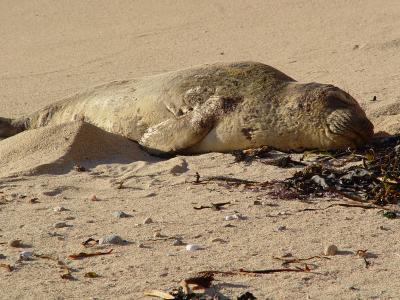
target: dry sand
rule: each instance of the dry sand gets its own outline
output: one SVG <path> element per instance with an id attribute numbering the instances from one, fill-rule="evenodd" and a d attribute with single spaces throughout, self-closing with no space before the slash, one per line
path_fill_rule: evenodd
<path id="1" fill-rule="evenodd" d="M 281 267 L 273 257 L 290 253 L 298 257 L 318 256 L 327 244 L 334 243 L 343 251 L 329 260 L 317 260 L 315 273 L 285 273 L 254 277 L 246 276 L 218 277 L 214 290 L 230 299 L 248 290 L 260 299 L 399 299 L 400 293 L 397 279 L 400 274 L 399 221 L 385 219 L 377 210 L 337 207 L 322 211 L 298 212 L 302 208 L 324 207 L 331 203 L 339 203 L 341 199 L 320 199 L 311 203 L 272 199 L 263 192 L 250 192 L 241 188 L 228 189 L 215 184 L 195 185 L 188 183 L 197 171 L 202 175 L 223 175 L 262 181 L 289 177 L 296 169 L 285 170 L 256 161 L 252 164 L 234 163 L 233 155 L 216 153 L 163 160 L 148 156 L 136 144 L 87 124 L 78 122 L 26 132 L 0 142 L 0 255 L 0 262 L 17 266 L 11 273 L 0 267 L 0 299 L 143 299 L 145 289 L 171 289 L 182 279 L 202 270 L 264 269 Z M 71 94 L 103 82 L 152 74 L 215 61 L 256 60 L 275 66 L 300 81 L 315 81 L 335 84 L 350 92 L 362 104 L 378 131 L 400 134 L 400 5 L 399 1 L 161 1 L 86 1 L 2 0 L 0 4 L 0 67 L 0 117 L 16 117 L 24 115 Z M 112 233 L 118 234 L 130 243 L 116 247 L 103 246 L 101 250 L 114 249 L 113 254 L 76 261 L 67 260 L 67 255 L 86 251 L 80 243 L 91 236 L 96 239 Z M 76 280 L 61 279 L 57 262 L 39 258 L 16 264 L 20 251 L 50 255 L 68 263 Z M 172 246 L 173 239 L 153 236 L 158 232 L 167 237 L 181 236 L 184 242 L 203 246 L 203 250 L 188 253 L 183 246 Z M 226 201 L 234 203 L 222 211 L 194 210 L 193 206 Z M 357 249 L 368 249 L 372 256 L 370 268 L 365 268 L 364 260 L 353 255 Z M 224 217 L 237 212 L 246 215 L 246 220 L 224 221 Z M 25 245 L 19 248 L 10 247 L 7 242 L 12 239 L 21 239 Z M 112 213 L 121 210 L 129 214 L 130 218 L 116 218 Z M 72 168 L 76 164 L 84 166 L 89 172 L 78 172 Z M 85 278 L 84 274 L 91 271 L 99 274 L 100 278 Z M 69 227 L 54 228 L 53 223 L 65 221 Z M 57 212 L 52 209 L 61 205 L 69 210 Z M 154 220 L 152 224 L 142 224 L 148 216 Z M 93 194 L 100 201 L 90 201 Z M 253 205 L 257 199 L 264 205 Z"/>

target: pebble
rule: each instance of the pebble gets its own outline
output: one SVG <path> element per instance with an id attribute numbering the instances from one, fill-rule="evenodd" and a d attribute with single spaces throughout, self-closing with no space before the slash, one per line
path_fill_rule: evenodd
<path id="1" fill-rule="evenodd" d="M 247 218 L 245 217 L 240 214 L 234 214 L 232 215 L 228 215 L 224 217 L 225 221 L 238 220 L 243 220 Z"/>
<path id="2" fill-rule="evenodd" d="M 145 245 L 143 243 L 139 243 L 138 246 L 138 248 L 145 248 Z"/>
<path id="3" fill-rule="evenodd" d="M 97 195 L 92 195 L 90 198 L 91 201 L 99 201 L 99 199 L 95 196 Z"/>
<path id="4" fill-rule="evenodd" d="M 173 241 L 172 245 L 175 246 L 182 246 L 186 244 L 180 239 L 177 239 Z"/>
<path id="5" fill-rule="evenodd" d="M 114 213 L 113 211 L 113 216 L 117 218 L 125 218 L 130 217 L 130 215 L 122 211 L 115 211 Z"/>
<path id="6" fill-rule="evenodd" d="M 53 210 L 55 212 L 60 212 L 68 210 L 64 207 L 62 206 L 56 206 L 58 207 L 54 207 Z"/>
<path id="7" fill-rule="evenodd" d="M 279 225 L 277 228 L 277 231 L 284 231 L 288 228 L 287 227 L 283 225 Z"/>
<path id="8" fill-rule="evenodd" d="M 324 250 L 324 255 L 328 256 L 332 256 L 336 255 L 338 251 L 338 247 L 336 245 L 332 244 L 330 245 L 328 245 Z"/>
<path id="9" fill-rule="evenodd" d="M 189 251 L 196 251 L 202 249 L 200 245 L 190 244 L 189 243 L 186 247 L 186 250 Z"/>
<path id="10" fill-rule="evenodd" d="M 113 234 L 112 235 L 106 236 L 99 239 L 99 245 L 112 244 L 124 244 L 126 241 L 121 238 L 120 236 Z"/>
<path id="11" fill-rule="evenodd" d="M 21 252 L 20 252 L 19 256 L 21 260 L 28 260 L 32 258 L 33 254 L 33 252 L 29 251 L 23 251 Z"/>
<path id="12" fill-rule="evenodd" d="M 0 259 L 6 259 L 7 257 L 5 255 L 1 254 L 0 255 Z"/>
<path id="13" fill-rule="evenodd" d="M 254 200 L 253 205 L 262 205 L 262 202 L 259 200 Z"/>
<path id="14" fill-rule="evenodd" d="M 53 224 L 53 227 L 56 228 L 62 228 L 70 226 L 66 223 L 64 222 L 63 222 L 57 222 Z"/>
<path id="15" fill-rule="evenodd" d="M 153 223 L 153 222 L 152 218 L 149 217 L 147 218 L 143 221 L 143 224 L 149 224 Z"/>
<path id="16" fill-rule="evenodd" d="M 22 245 L 21 240 L 17 239 L 12 239 L 14 240 L 10 240 L 8 243 L 9 246 L 14 247 L 20 247 Z"/>

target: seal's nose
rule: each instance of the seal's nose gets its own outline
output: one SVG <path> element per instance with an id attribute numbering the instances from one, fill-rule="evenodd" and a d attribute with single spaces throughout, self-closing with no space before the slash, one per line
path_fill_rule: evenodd
<path id="1" fill-rule="evenodd" d="M 328 116 L 328 126 L 330 131 L 335 134 L 343 137 L 350 143 L 354 145 L 358 146 L 362 145 L 367 142 L 372 138 L 374 131 L 374 127 L 373 125 L 366 116 L 364 112 L 359 110 L 354 111 L 346 109 L 344 110 L 340 109 L 333 112 Z"/>

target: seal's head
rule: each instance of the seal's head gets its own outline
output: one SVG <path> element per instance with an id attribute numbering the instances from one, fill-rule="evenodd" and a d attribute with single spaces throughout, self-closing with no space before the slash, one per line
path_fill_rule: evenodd
<path id="1" fill-rule="evenodd" d="M 300 134 L 296 147 L 302 149 L 310 148 L 331 150 L 336 149 L 343 149 L 349 147 L 353 148 L 364 144 L 373 136 L 373 125 L 368 119 L 364 111 L 353 97 L 344 91 L 332 85 L 314 83 L 302 84 L 296 83 L 290 88 L 288 106 L 293 118 L 301 129 L 301 132 L 307 134 Z"/>

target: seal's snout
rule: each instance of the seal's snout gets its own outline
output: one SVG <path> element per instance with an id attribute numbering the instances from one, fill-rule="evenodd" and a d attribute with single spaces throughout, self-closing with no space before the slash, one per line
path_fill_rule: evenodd
<path id="1" fill-rule="evenodd" d="M 374 127 L 373 125 L 366 116 L 364 112 L 360 109 L 353 110 L 344 110 L 340 109 L 333 112 L 329 115 L 327 120 L 329 131 L 334 135 L 342 137 L 344 145 L 347 143 L 347 147 L 352 145 L 357 146 L 363 145 L 373 137 Z"/>

